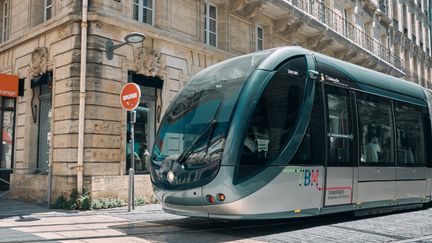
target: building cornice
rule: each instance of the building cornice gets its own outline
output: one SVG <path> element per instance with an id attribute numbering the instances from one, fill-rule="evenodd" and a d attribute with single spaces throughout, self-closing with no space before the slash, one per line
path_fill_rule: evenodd
<path id="1" fill-rule="evenodd" d="M 78 23 L 81 19 L 79 14 L 66 13 L 61 15 L 53 17 L 53 18 L 47 21 L 29 29 L 29 30 L 25 32 L 21 35 L 7 41 L 1 44 L 0 45 L 0 52 L 6 51 L 29 40 L 37 37 L 48 32 L 52 31 L 52 30 L 71 23 Z"/>

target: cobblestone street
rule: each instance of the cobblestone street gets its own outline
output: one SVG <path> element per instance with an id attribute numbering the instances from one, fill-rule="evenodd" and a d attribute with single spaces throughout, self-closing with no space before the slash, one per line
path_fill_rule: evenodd
<path id="1" fill-rule="evenodd" d="M 91 211 L 80 211 L 48 210 L 43 206 L 37 206 L 16 201 L 1 199 L 0 204 L 0 242 L 130 242 L 432 242 L 432 209 L 413 211 L 375 217 L 357 218 L 346 214 L 342 214 L 304 219 L 299 219 L 256 221 L 216 221 L 176 216 L 164 213 L 159 205 L 152 205 L 137 207 L 135 211 L 128 213 L 126 208 Z"/>

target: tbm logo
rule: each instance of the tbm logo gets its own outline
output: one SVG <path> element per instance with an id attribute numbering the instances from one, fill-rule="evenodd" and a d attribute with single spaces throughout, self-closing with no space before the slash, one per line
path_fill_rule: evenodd
<path id="1" fill-rule="evenodd" d="M 302 185 L 307 186 L 318 186 L 319 176 L 319 170 L 313 170 L 303 169 L 305 170 L 301 170 L 299 176 L 299 185 L 302 186 Z"/>

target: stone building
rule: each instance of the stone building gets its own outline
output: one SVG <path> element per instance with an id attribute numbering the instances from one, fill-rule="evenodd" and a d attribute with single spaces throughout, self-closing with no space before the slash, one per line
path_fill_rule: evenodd
<path id="1" fill-rule="evenodd" d="M 153 140 L 162 115 L 173 98 L 189 79 L 200 70 L 227 58 L 264 49 L 295 44 L 398 77 L 402 77 L 430 88 L 431 73 L 429 1 L 423 0 L 322 0 L 105 0 L 80 1 L 68 0 L 0 0 L 0 73 L 13 74 L 24 80 L 24 95 L 16 98 L 0 97 L 0 123 L 2 136 L 0 178 L 11 182 L 9 187 L 3 182 L 2 190 L 10 190 L 0 194 L 32 201 L 46 201 L 49 184 L 47 170 L 52 165 L 52 200 L 84 185 L 96 197 L 126 197 L 130 153 L 127 148 L 129 125 L 127 112 L 121 109 L 119 99 L 120 88 L 127 82 L 135 82 L 140 85 L 143 94 L 138 111 L 134 149 L 137 172 L 137 194 L 151 194 L 151 187 L 146 169 L 147 151 L 151 151 Z M 115 50 L 112 59 L 107 57 L 107 43 L 110 39 L 116 44 L 122 43 L 125 36 L 133 32 L 144 33 L 147 37 L 142 44 L 127 44 Z"/>

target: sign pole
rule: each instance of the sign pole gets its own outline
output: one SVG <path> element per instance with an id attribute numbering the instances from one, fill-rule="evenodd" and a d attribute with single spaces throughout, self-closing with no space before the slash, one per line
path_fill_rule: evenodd
<path id="1" fill-rule="evenodd" d="M 130 159 L 131 165 L 129 171 L 128 197 L 128 212 L 135 209 L 135 198 L 134 181 L 135 183 L 134 176 L 135 172 L 134 153 L 134 125 L 136 121 L 136 113 L 135 108 L 139 105 L 141 94 L 140 88 L 137 84 L 133 83 L 128 83 L 124 85 L 120 94 L 120 102 L 122 106 L 126 111 L 130 111 L 131 134 L 130 145 Z"/>
<path id="2" fill-rule="evenodd" d="M 130 176 L 132 179 L 131 185 L 132 189 L 131 187 L 132 194 L 131 192 L 132 210 L 136 209 L 135 208 L 135 190 L 134 186 L 135 182 L 134 178 L 135 172 L 134 153 L 134 125 L 136 121 L 136 111 L 134 110 L 133 109 L 130 113 L 131 131 L 131 165 L 132 173 Z"/>

